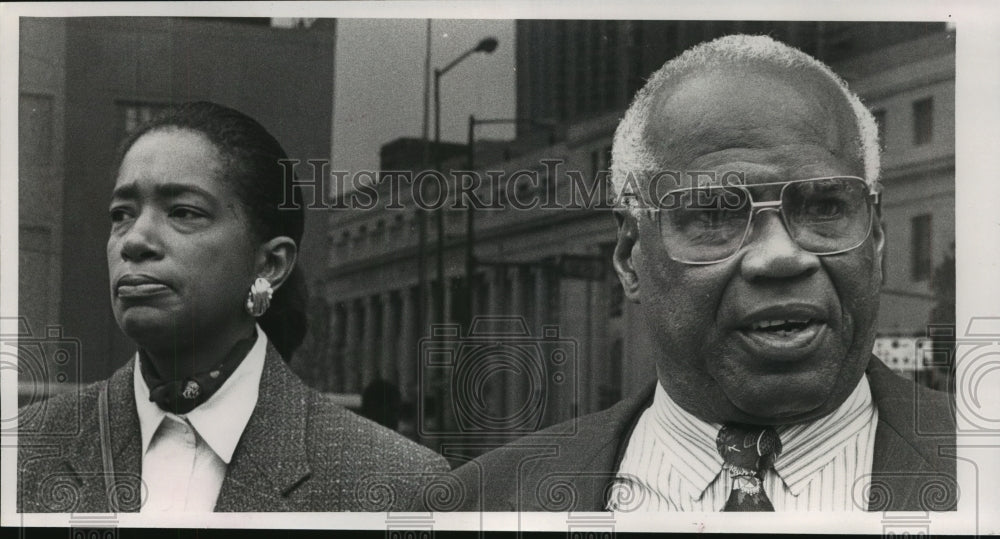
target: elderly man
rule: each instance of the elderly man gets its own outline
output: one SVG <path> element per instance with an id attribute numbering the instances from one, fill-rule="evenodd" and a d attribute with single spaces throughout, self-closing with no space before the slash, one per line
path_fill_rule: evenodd
<path id="1" fill-rule="evenodd" d="M 612 177 L 620 202 L 616 212 L 618 239 L 613 261 L 627 298 L 638 305 L 639 317 L 653 344 L 657 381 L 638 397 L 566 425 L 559 425 L 489 453 L 455 471 L 465 486 L 461 510 L 651 510 L 664 511 L 947 510 L 955 506 L 954 422 L 947 397 L 893 375 L 872 353 L 882 274 L 884 235 L 880 220 L 878 137 L 873 117 L 835 74 L 810 56 L 765 37 L 729 36 L 696 47 L 664 65 L 638 94 L 614 136 Z"/>

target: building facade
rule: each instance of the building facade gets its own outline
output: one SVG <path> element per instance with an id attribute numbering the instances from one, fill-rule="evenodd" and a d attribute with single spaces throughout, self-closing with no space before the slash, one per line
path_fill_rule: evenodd
<path id="1" fill-rule="evenodd" d="M 882 148 L 883 222 L 886 238 L 878 338 L 875 351 L 889 367 L 939 389 L 951 388 L 949 371 L 954 365 L 935 365 L 927 338 L 932 324 L 954 324 L 955 188 L 955 33 L 941 32 L 871 52 L 838 64 L 838 70 L 862 97 L 873 112 L 879 125 Z"/>
<path id="2" fill-rule="evenodd" d="M 859 56 L 838 64 L 838 71 L 861 96 L 874 114 L 879 125 L 882 147 L 883 223 L 886 233 L 886 249 L 880 331 L 885 334 L 924 335 L 930 312 L 937 300 L 932 289 L 934 270 L 955 247 L 955 33 L 942 32 Z"/>

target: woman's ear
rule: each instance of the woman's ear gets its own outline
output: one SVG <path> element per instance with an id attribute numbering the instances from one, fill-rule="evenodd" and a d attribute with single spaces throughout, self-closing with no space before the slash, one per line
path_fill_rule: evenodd
<path id="1" fill-rule="evenodd" d="M 613 256 L 613 265 L 622 285 L 626 298 L 635 303 L 640 303 L 640 284 L 638 276 L 635 270 L 635 260 L 640 254 L 640 249 L 638 243 L 638 225 L 636 216 L 631 213 L 626 209 L 618 209 L 613 212 L 617 223 L 617 241 Z"/>
<path id="2" fill-rule="evenodd" d="M 262 244 L 258 249 L 256 260 L 256 276 L 266 278 L 270 283 L 273 289 L 277 290 L 289 276 L 294 268 L 297 256 L 297 246 L 293 239 L 286 236 L 278 236 Z"/>

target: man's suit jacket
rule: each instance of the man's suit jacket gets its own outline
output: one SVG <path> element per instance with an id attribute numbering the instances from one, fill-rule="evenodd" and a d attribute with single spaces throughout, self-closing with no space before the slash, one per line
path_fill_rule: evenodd
<path id="1" fill-rule="evenodd" d="M 574 430 L 568 422 L 552 427 L 490 452 L 458 468 L 455 473 L 463 486 L 462 502 L 456 510 L 463 511 L 605 511 L 612 492 L 611 486 L 633 428 L 642 412 L 651 404 L 655 383 L 636 398 L 620 402 L 612 408 L 577 419 Z M 859 505 L 867 502 L 867 510 L 954 510 L 956 502 L 955 457 L 955 424 L 949 397 L 945 394 L 919 386 L 894 374 L 874 356 L 867 372 L 878 417 L 872 471 L 872 486 L 867 492 L 856 487 Z"/>
<path id="2" fill-rule="evenodd" d="M 252 512 L 371 511 L 408 509 L 426 484 L 449 470 L 447 462 L 439 455 L 341 407 L 322 394 L 304 385 L 269 343 L 266 355 L 257 404 L 228 466 L 215 510 Z M 110 502 L 103 472 L 98 413 L 99 383 L 70 394 L 63 394 L 20 410 L 18 465 L 18 507 L 20 512 L 123 512 L 139 510 L 141 486 L 141 438 L 133 388 L 134 359 L 113 374 L 108 383 L 109 419 L 114 470 Z"/>

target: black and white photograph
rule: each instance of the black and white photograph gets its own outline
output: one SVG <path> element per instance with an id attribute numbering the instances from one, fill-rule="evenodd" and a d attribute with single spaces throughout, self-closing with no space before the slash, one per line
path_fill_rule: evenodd
<path id="1" fill-rule="evenodd" d="M 179 4 L 2 5 L 2 195 L 0 357 L 2 395 L 2 524 L 30 536 L 37 525 L 97 530 L 103 538 L 133 527 L 364 529 L 432 538 L 435 530 L 543 531 L 604 538 L 626 531 L 798 531 L 916 535 L 1000 532 L 993 506 L 1000 456 L 1000 290 L 1000 196 L 993 176 L 1000 139 L 998 10 L 983 2 L 845 7 L 769 2 L 772 9 L 710 9 L 672 3 L 575 8 L 565 3 L 316 2 Z"/>

